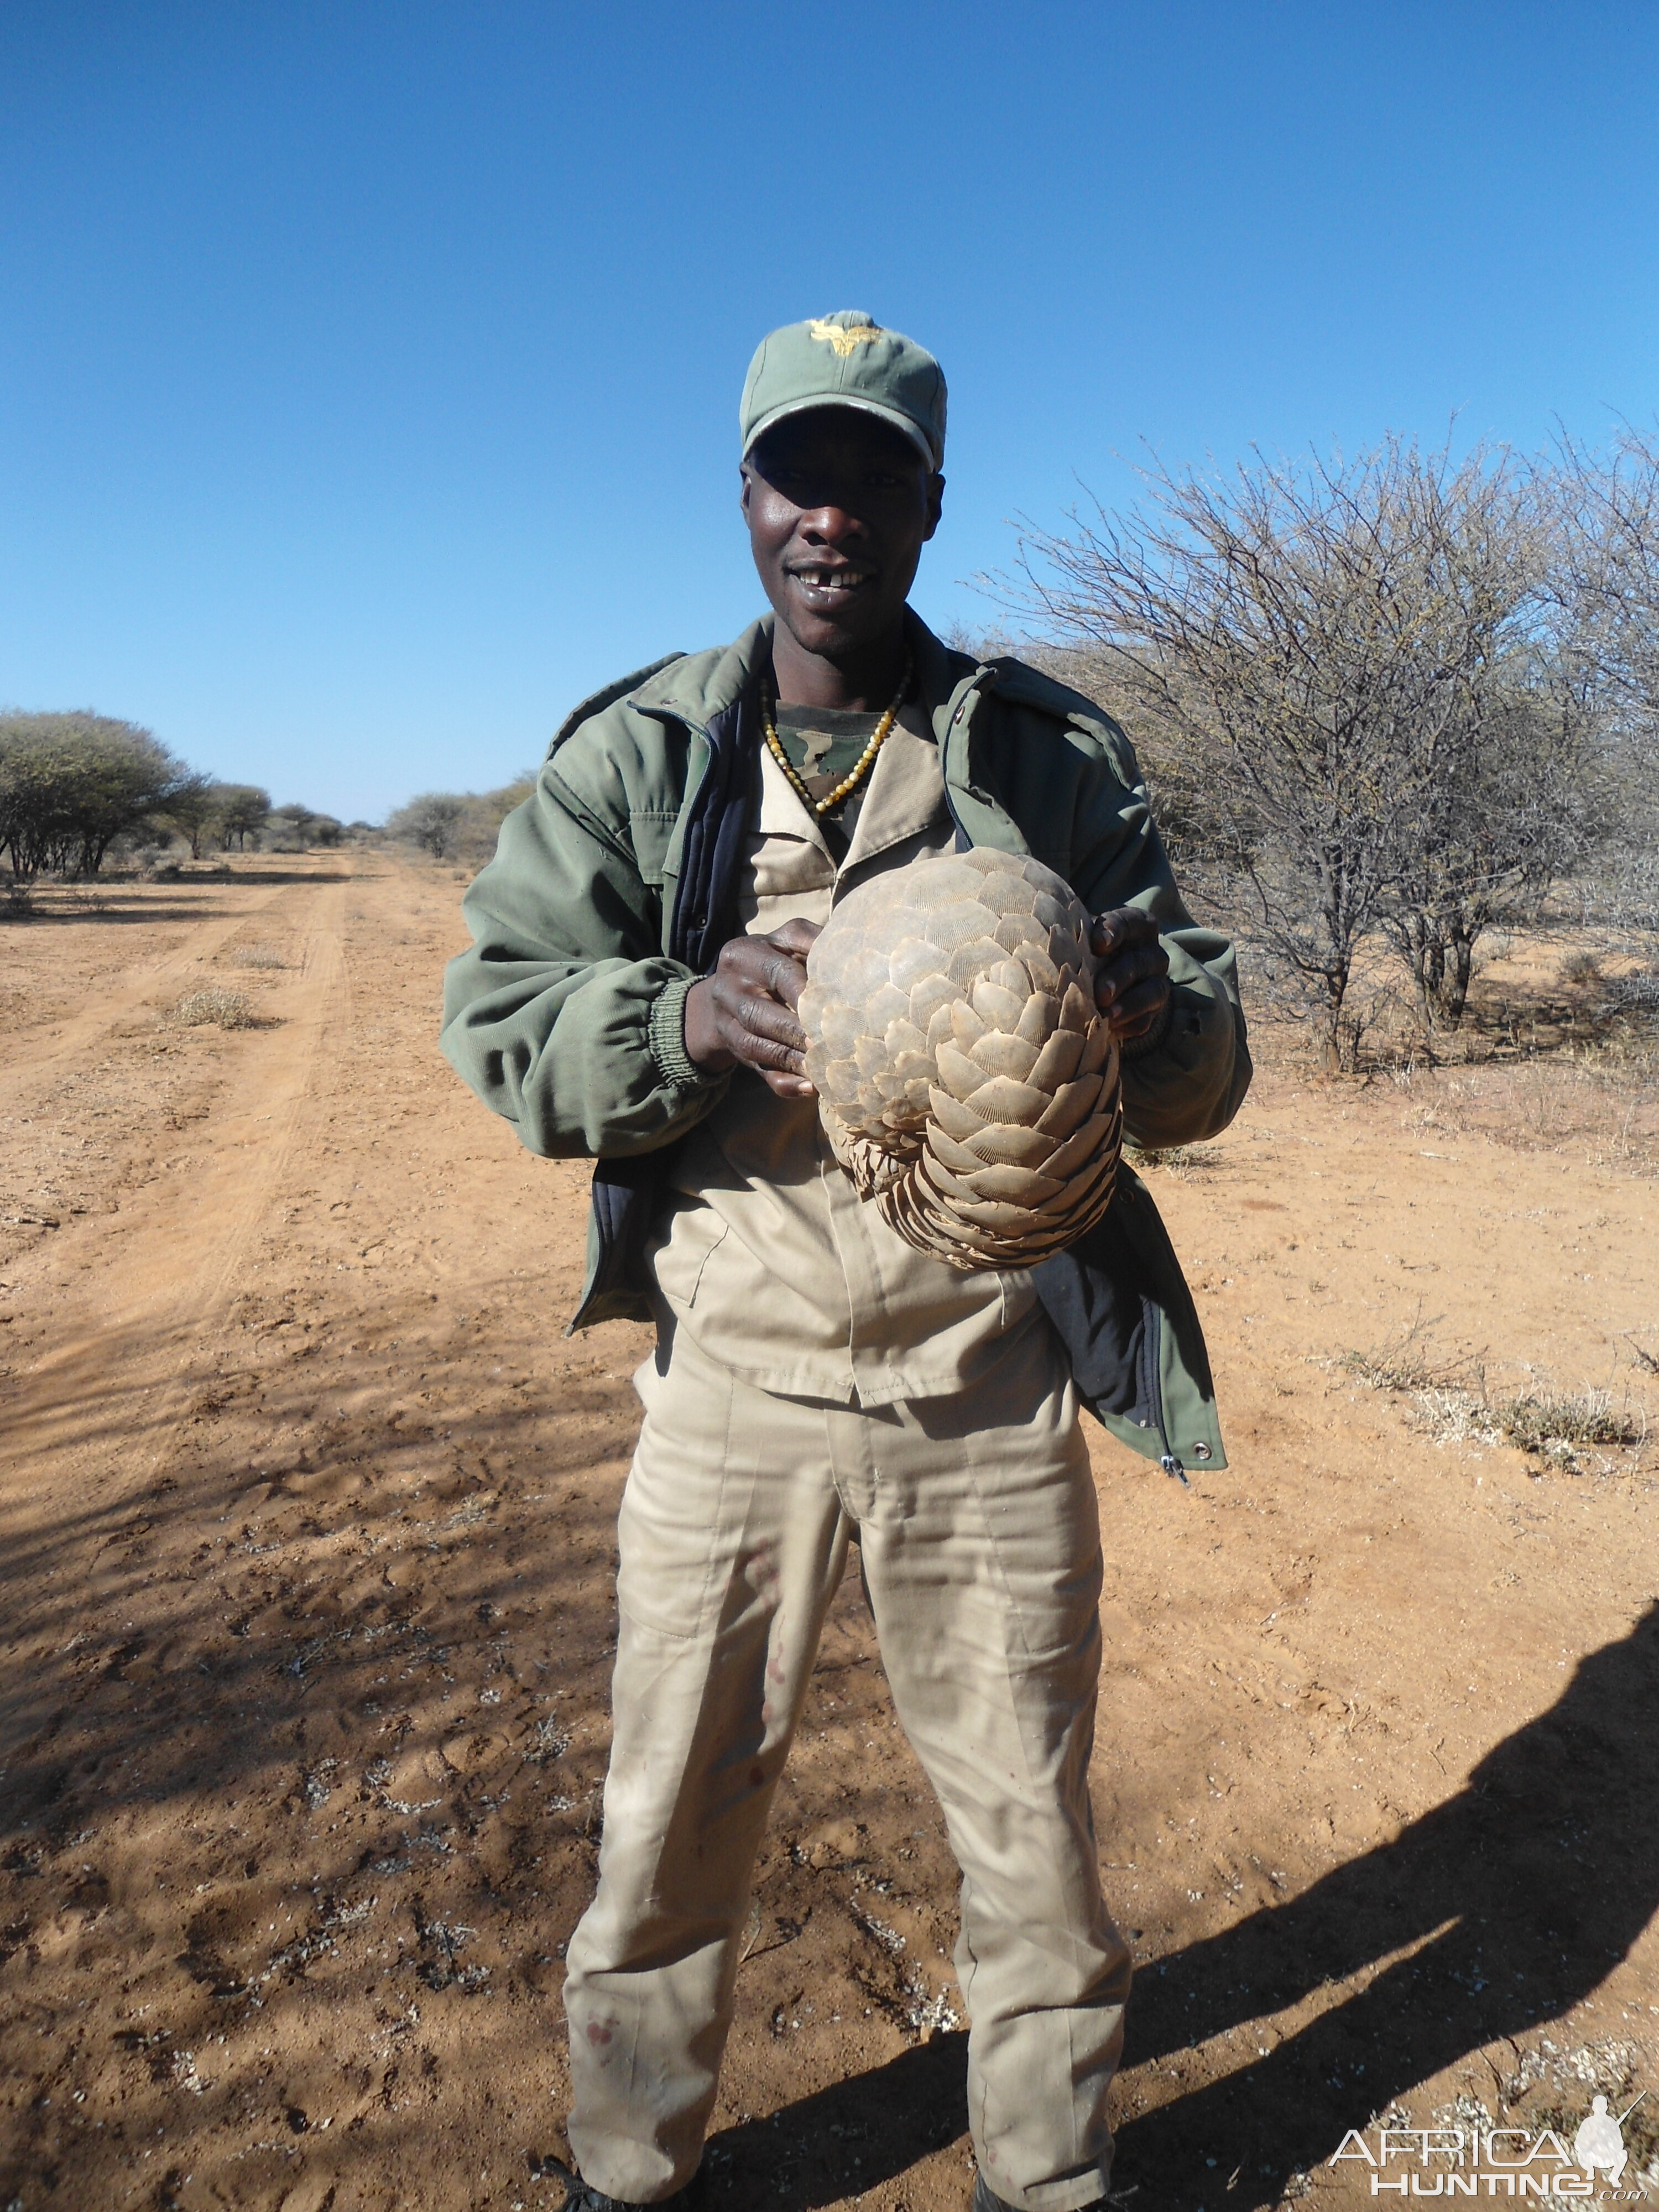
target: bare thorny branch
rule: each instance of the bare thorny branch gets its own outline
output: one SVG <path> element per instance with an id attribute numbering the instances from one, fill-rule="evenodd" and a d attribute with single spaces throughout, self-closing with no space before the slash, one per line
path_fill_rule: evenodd
<path id="1" fill-rule="evenodd" d="M 1025 529 L 1014 578 L 991 581 L 1002 602 L 1108 680 L 1158 754 L 1154 781 L 1170 787 L 1180 826 L 1234 897 L 1248 896 L 1260 938 L 1317 1020 L 1329 1064 L 1352 1060 L 1359 1018 L 1351 1009 L 1357 952 L 1380 933 L 1410 970 L 1425 1018 L 1439 1025 L 1461 1020 L 1480 935 L 1537 901 L 1606 837 L 1610 703 L 1617 690 L 1627 723 L 1659 705 L 1659 451 L 1631 439 L 1608 475 L 1570 447 L 1556 475 L 1484 446 L 1460 459 L 1392 436 L 1355 459 L 1272 459 L 1255 450 L 1231 476 L 1148 467 L 1143 503 L 1124 515 L 1072 514 L 1064 530 Z"/>

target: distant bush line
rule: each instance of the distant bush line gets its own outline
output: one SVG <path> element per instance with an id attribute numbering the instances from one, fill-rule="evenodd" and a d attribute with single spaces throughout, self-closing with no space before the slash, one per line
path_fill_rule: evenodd
<path id="1" fill-rule="evenodd" d="M 478 866 L 492 855 L 501 822 L 534 789 L 534 773 L 526 770 L 508 785 L 484 793 L 422 793 L 390 815 L 385 826 L 387 836 L 428 853 L 433 859 Z"/>
<path id="2" fill-rule="evenodd" d="M 146 728 L 88 710 L 35 713 L 0 709 L 0 846 L 9 863 L 15 888 L 47 874 L 80 879 L 99 875 L 108 860 L 157 864 L 178 844 L 198 861 L 210 851 L 303 850 L 368 830 L 366 823 L 349 826 L 296 801 L 273 807 L 269 792 L 258 787 L 220 781 L 186 765 Z"/>

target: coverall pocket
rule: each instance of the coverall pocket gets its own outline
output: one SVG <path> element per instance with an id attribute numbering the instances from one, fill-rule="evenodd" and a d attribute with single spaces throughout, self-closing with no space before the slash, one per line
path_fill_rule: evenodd
<path id="1" fill-rule="evenodd" d="M 729 1224 L 708 1206 L 697 1204 L 674 1215 L 668 1237 L 653 1255 L 657 1286 L 661 1295 L 676 1312 L 693 1310 L 708 1260 L 727 1237 Z"/>
<path id="2" fill-rule="evenodd" d="M 730 1377 L 715 1378 L 702 1364 L 671 1357 L 667 1374 L 647 1377 L 645 1420 L 619 1511 L 617 1597 L 620 1608 L 633 1622 L 682 1641 L 697 1635 L 718 1609 L 717 1563 L 730 1549 L 722 1532 L 731 1459 L 732 1390 Z"/>

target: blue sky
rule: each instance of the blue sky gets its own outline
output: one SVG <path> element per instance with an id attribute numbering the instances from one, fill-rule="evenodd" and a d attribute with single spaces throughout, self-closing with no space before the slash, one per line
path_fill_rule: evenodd
<path id="1" fill-rule="evenodd" d="M 952 387 L 946 516 L 915 595 L 934 624 L 988 618 L 966 580 L 1009 558 L 1013 515 L 1056 521 L 1084 483 L 1112 503 L 1130 497 L 1139 440 L 1173 460 L 1375 437 L 1386 428 L 1541 444 L 1556 418 L 1598 437 L 1614 411 L 1651 419 L 1659 356 L 1659 12 L 1650 5 L 1177 4 L 610 7 L 346 0 L 107 5 L 9 0 L 0 31 L 0 700 L 133 716 L 203 768 L 350 817 L 375 817 L 420 787 L 488 787 L 532 759 L 577 698 L 645 660 L 732 636 L 762 604 L 736 512 L 735 403 L 753 343 L 777 322 L 860 306 L 939 352 Z"/>

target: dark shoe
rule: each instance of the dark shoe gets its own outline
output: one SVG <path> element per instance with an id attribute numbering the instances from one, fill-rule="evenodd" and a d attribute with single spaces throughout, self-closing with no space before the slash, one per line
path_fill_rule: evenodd
<path id="1" fill-rule="evenodd" d="M 702 2170 L 686 2186 L 670 2197 L 650 2206 L 617 2199 L 601 2192 L 551 2154 L 544 2154 L 533 2163 L 532 2172 L 543 2177 L 554 2175 L 564 2183 L 568 2195 L 561 2212 L 694 2212 L 703 2202 Z"/>
<path id="2" fill-rule="evenodd" d="M 976 2174 L 969 2212 L 1014 2212 L 1014 2208 L 1010 2207 L 992 2191 L 981 2174 Z M 1109 2197 L 1103 2197 L 1079 2209 L 1079 2212 L 1106 2212 L 1111 2203 Z"/>

